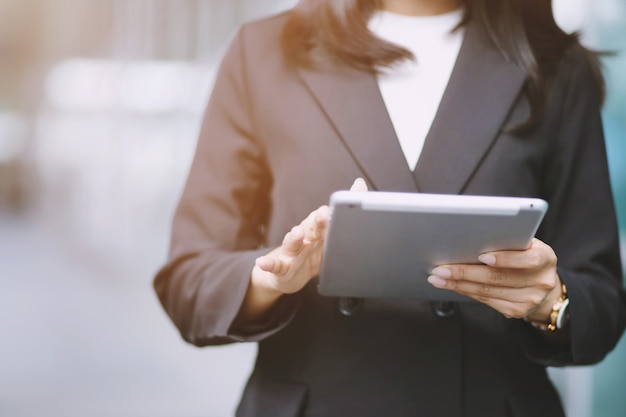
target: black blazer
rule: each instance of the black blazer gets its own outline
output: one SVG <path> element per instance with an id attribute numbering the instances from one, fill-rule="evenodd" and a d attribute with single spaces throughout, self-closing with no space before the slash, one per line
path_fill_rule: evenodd
<path id="1" fill-rule="evenodd" d="M 522 91 L 527 74 L 506 60 L 470 26 L 415 172 L 408 169 L 373 75 L 339 66 L 316 71 L 288 68 L 279 50 L 279 34 L 286 17 L 282 15 L 245 25 L 235 37 L 222 62 L 203 125 L 193 166 L 174 219 L 170 259 L 154 280 L 162 304 L 186 340 L 199 346 L 244 341 L 259 341 L 258 357 L 238 410 L 238 416 L 432 416 L 562 416 L 560 399 L 546 376 L 545 365 L 591 364 L 602 359 L 618 340 L 625 324 L 625 297 L 622 289 L 617 228 L 609 181 L 597 93 L 582 50 L 569 50 L 556 76 L 544 116 L 532 130 L 522 135 L 509 134 L 503 127 L 527 119 L 530 107 Z M 319 205 L 326 204 L 331 191 L 345 189 L 361 175 L 373 190 L 542 197 L 551 205 L 538 235 L 558 256 L 558 271 L 569 291 L 571 318 L 568 330 L 545 335 L 521 320 L 510 320 L 480 303 L 443 306 L 409 299 L 368 299 L 342 310 L 340 300 L 317 295 L 315 279 L 298 294 L 283 297 L 264 323 L 253 326 L 236 320 L 256 257 L 279 245 L 285 233 Z"/>

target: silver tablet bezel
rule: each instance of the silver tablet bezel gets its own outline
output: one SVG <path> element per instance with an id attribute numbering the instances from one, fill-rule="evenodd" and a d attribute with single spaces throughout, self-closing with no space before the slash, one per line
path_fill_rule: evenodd
<path id="1" fill-rule="evenodd" d="M 504 249 L 519 250 L 527 248 L 547 210 L 548 202 L 538 198 L 455 195 L 386 192 L 365 192 L 339 191 L 332 194 L 330 200 L 331 216 L 326 238 L 319 288 L 320 295 L 355 297 L 406 297 L 448 301 L 466 301 L 467 298 L 452 292 L 435 288 L 426 282 L 428 274 L 440 262 L 451 263 L 478 263 L 478 255 L 485 251 Z M 441 254 L 449 249 L 451 258 Z M 458 261 L 453 257 L 460 253 Z"/>

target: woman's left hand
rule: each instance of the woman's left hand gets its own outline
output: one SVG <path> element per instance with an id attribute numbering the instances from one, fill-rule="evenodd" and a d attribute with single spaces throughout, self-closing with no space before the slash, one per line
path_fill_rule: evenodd
<path id="1" fill-rule="evenodd" d="M 442 265 L 434 269 L 428 280 L 434 287 L 450 290 L 468 296 L 493 308 L 508 318 L 522 318 L 538 322 L 548 322 L 552 307 L 561 295 L 561 284 L 556 270 L 557 258 L 551 247 L 537 239 L 533 239 L 529 248 L 521 251 L 503 251 L 484 253 L 478 259 L 483 265 L 462 264 Z"/>

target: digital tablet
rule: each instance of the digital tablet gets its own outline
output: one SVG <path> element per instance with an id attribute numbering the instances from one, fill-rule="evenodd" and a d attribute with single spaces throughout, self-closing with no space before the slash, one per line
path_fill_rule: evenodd
<path id="1" fill-rule="evenodd" d="M 532 198 L 428 194 L 412 193 L 337 191 L 330 196 L 331 209 L 318 288 L 321 295 L 349 297 L 408 297 L 444 301 L 467 301 L 471 299 L 451 291 L 435 288 L 426 281 L 434 267 L 445 264 L 466 263 L 477 264 L 480 253 L 497 250 L 522 250 L 528 248 L 548 207 L 544 200 Z"/>

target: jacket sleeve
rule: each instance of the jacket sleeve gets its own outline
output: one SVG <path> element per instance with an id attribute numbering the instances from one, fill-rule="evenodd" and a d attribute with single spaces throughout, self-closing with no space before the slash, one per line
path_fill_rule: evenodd
<path id="1" fill-rule="evenodd" d="M 589 64 L 581 53 L 567 58 L 566 63 L 572 65 L 552 104 L 561 106 L 558 133 L 545 165 L 544 194 L 551 205 L 537 237 L 551 244 L 558 258 L 558 273 L 568 290 L 570 318 L 569 329 L 554 335 L 544 334 L 526 324 L 523 342 L 530 357 L 546 366 L 557 366 L 597 363 L 615 346 L 623 332 L 626 320 L 626 297 L 623 289 L 618 230 L 609 176 L 600 110 L 601 105 Z"/>
<path id="2" fill-rule="evenodd" d="M 297 296 L 283 296 L 264 322 L 251 326 L 236 320 L 250 281 L 250 275 L 256 258 L 270 250 L 264 247 L 263 229 L 271 207 L 270 198 L 271 176 L 265 160 L 263 147 L 256 136 L 248 87 L 249 80 L 246 66 L 242 29 L 235 37 L 221 63 L 207 108 L 192 165 L 185 188 L 174 216 L 169 259 L 154 279 L 154 286 L 161 303 L 185 340 L 196 345 L 221 344 L 230 342 L 259 340 L 277 331 L 287 323 L 295 311 Z"/>

